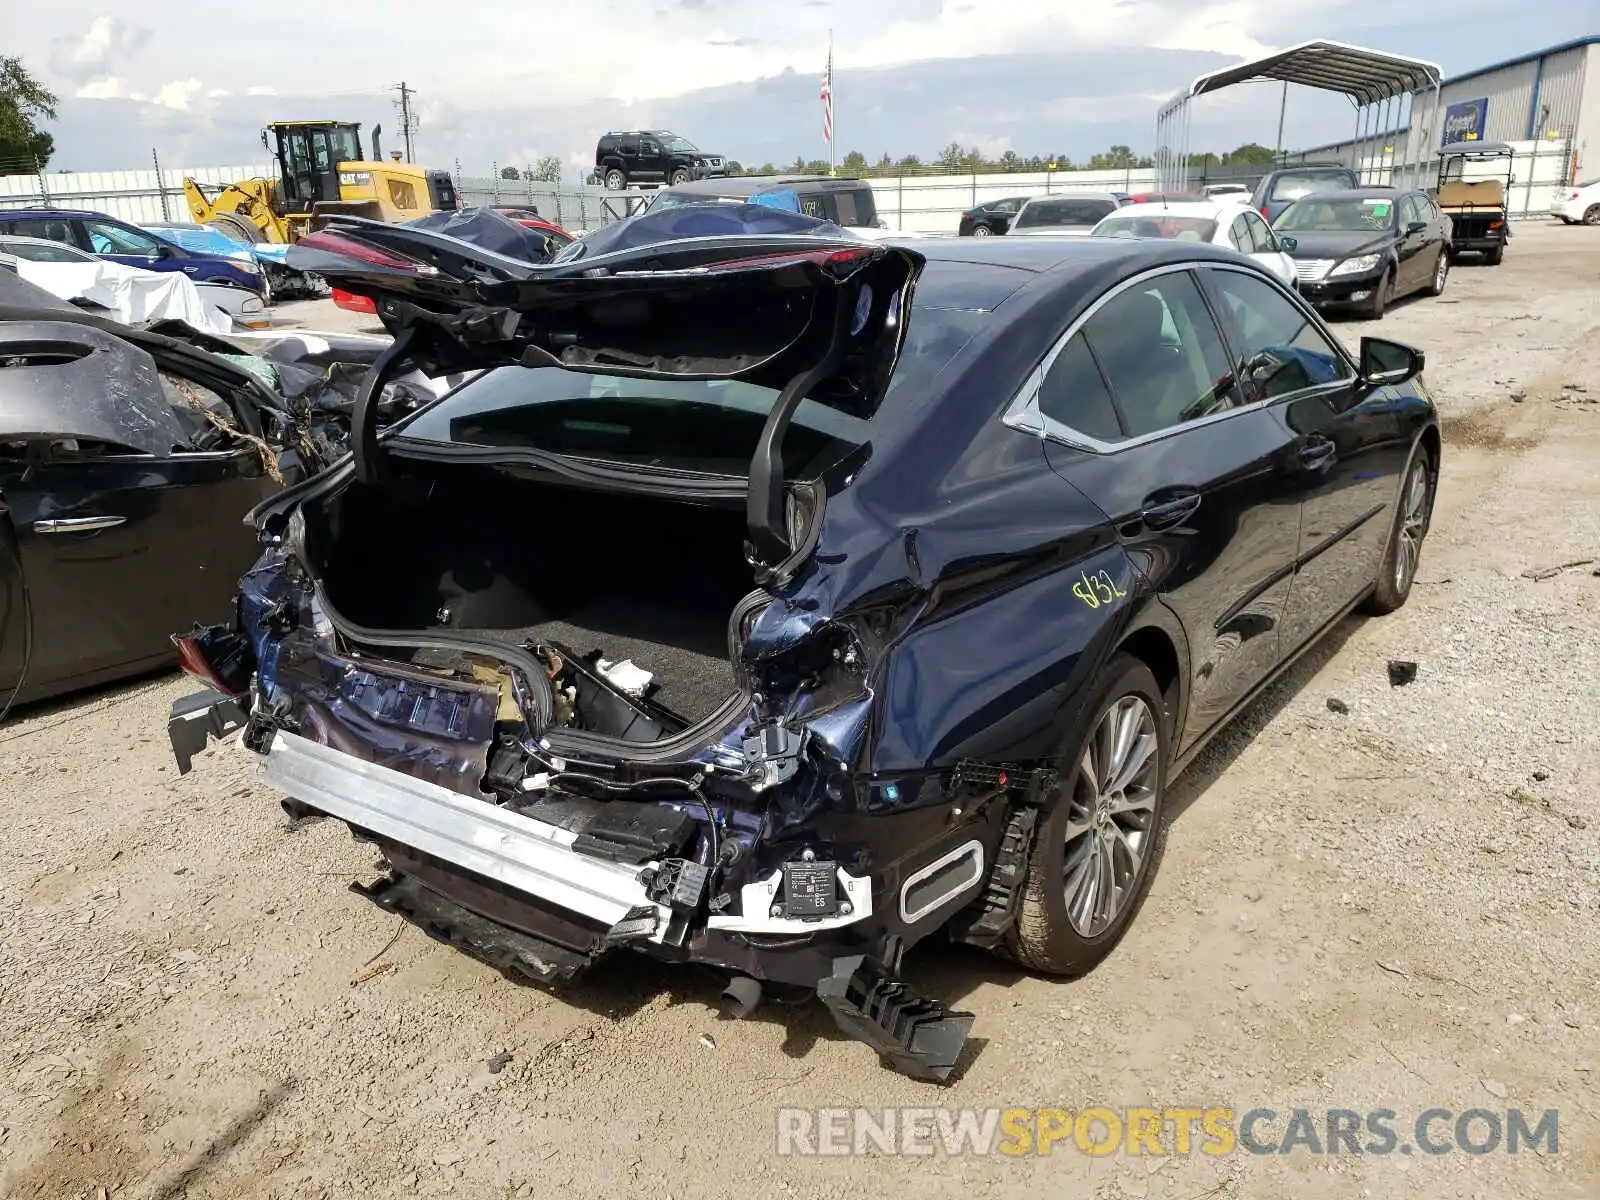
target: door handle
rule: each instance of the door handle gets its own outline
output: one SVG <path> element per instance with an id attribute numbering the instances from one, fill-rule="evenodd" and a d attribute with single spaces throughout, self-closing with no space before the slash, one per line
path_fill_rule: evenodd
<path id="1" fill-rule="evenodd" d="M 1140 517 L 1147 528 L 1156 530 L 1170 528 L 1181 523 L 1193 514 L 1200 507 L 1202 496 L 1196 492 L 1154 504 L 1149 504 L 1140 511 Z"/>
<path id="2" fill-rule="evenodd" d="M 1330 464 L 1336 456 L 1337 445 L 1331 440 L 1323 438 L 1317 438 L 1304 443 L 1298 452 L 1298 460 L 1302 468 L 1313 471 L 1322 469 Z"/>
<path id="3" fill-rule="evenodd" d="M 36 534 L 49 534 L 90 532 L 112 528 L 124 524 L 126 519 L 122 516 L 109 515 L 105 516 L 59 519 L 34 521 L 32 528 Z"/>

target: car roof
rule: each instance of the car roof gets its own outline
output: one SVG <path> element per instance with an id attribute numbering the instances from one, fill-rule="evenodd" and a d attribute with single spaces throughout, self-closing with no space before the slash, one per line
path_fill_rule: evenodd
<path id="1" fill-rule="evenodd" d="M 838 190 L 861 187 L 865 182 L 859 178 L 796 174 L 797 175 L 720 177 L 706 180 L 692 181 L 674 185 L 668 190 L 680 194 L 726 197 L 749 195 L 761 190 L 802 186 Z"/>
<path id="2" fill-rule="evenodd" d="M 7 208 L 0 207 L 0 217 L 15 219 L 25 217 L 58 217 L 75 218 L 90 217 L 109 220 L 119 223 L 127 224 L 120 219 L 105 213 L 87 210 L 51 207 Z"/>
<path id="3" fill-rule="evenodd" d="M 1072 191 L 1028 198 L 1025 205 L 1050 203 L 1054 202 L 1080 200 L 1106 200 L 1115 201 L 1119 194 L 1111 191 Z"/>
<path id="4" fill-rule="evenodd" d="M 948 262 L 1051 274 L 1063 283 L 1111 267 L 1120 267 L 1129 275 L 1150 268 L 1190 260 L 1238 265 L 1238 254 L 1202 243 L 1180 242 L 1163 239 L 1075 238 L 1068 239 L 950 238 L 903 238 L 893 235 L 883 240 L 889 245 L 903 245 L 921 255 L 931 263 Z"/>

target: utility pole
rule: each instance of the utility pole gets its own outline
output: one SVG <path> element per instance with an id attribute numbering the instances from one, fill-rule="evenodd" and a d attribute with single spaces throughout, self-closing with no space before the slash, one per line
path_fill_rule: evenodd
<path id="1" fill-rule="evenodd" d="M 413 137 L 416 126 L 411 100 L 415 97 L 415 91 L 409 88 L 407 83 L 403 81 L 392 88 L 400 94 L 397 103 L 401 118 L 401 129 L 405 152 L 405 157 L 408 162 L 413 160 Z"/>
<path id="2" fill-rule="evenodd" d="M 1282 88 L 1274 159 L 1280 163 L 1283 161 L 1283 136 L 1287 97 L 1287 81 L 1283 81 Z"/>

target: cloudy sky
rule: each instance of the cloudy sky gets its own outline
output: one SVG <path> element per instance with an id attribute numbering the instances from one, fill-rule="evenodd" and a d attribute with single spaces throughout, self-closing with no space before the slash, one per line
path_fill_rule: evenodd
<path id="1" fill-rule="evenodd" d="M 601 0 L 557 5 L 545 0 L 336 0 L 278 0 L 268 5 L 195 6 L 170 0 L 87 3 L 56 0 L 49 7 L 0 4 L 0 48 L 18 54 L 61 98 L 53 169 L 93 170 L 148 166 L 153 148 L 166 166 L 235 165 L 262 160 L 257 131 L 272 118 L 335 117 L 385 126 L 385 148 L 396 146 L 391 86 L 403 79 L 418 92 L 418 160 L 475 174 L 549 153 L 561 157 L 574 181 L 604 129 L 667 126 L 747 164 L 824 156 L 816 91 L 831 26 L 834 30 L 838 150 L 931 156 L 952 139 L 993 152 L 1089 154 L 1118 141 L 1149 151 L 1156 104 L 1203 71 L 1304 39 L 1333 38 L 1431 59 L 1451 74 L 1596 29 L 1597 0 L 1563 0 L 1543 6 L 1508 0 L 981 0 L 883 0 L 847 7 L 843 0 Z M 1194 145 L 1226 149 L 1247 140 L 1273 143 L 1278 89 L 1258 84 L 1198 102 Z M 1347 101 L 1302 90 L 1291 92 L 1286 142 L 1307 146 L 1349 134 Z"/>

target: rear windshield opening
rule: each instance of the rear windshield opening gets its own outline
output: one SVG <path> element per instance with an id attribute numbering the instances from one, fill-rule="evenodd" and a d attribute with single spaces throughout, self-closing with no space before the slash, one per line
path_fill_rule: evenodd
<path id="1" fill-rule="evenodd" d="M 1079 200 L 1064 199 L 1032 202 L 1024 207 L 1015 220 L 1016 227 L 1091 227 L 1117 209 L 1113 200 Z"/>
<path id="2" fill-rule="evenodd" d="M 1292 200 L 1315 192 L 1348 189 L 1351 185 L 1351 175 L 1343 169 L 1325 172 L 1312 172 L 1281 176 L 1274 182 L 1271 198 L 1275 200 Z"/>
<path id="3" fill-rule="evenodd" d="M 1205 242 L 1213 241 L 1218 226 L 1215 220 L 1199 217 L 1164 216 L 1160 217 L 1120 217 L 1103 221 L 1095 230 L 1095 235 L 1128 238 L 1155 238 Z"/>

